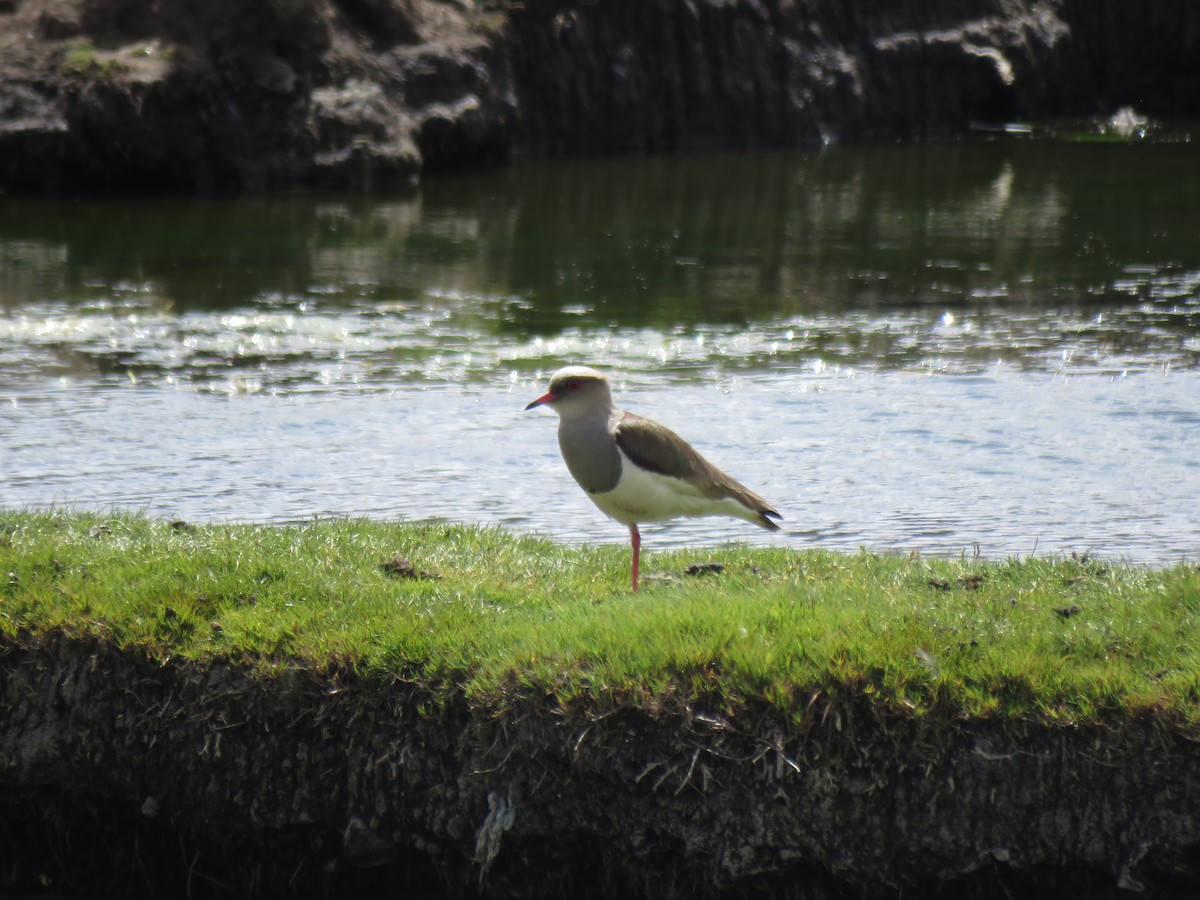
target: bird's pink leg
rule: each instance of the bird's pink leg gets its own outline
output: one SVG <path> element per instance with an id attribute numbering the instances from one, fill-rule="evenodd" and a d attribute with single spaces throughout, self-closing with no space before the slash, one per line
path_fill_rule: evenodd
<path id="1" fill-rule="evenodd" d="M 640 535 L 636 523 L 631 523 L 629 527 L 632 545 L 632 590 L 635 592 L 639 591 L 639 578 L 640 544 L 641 544 Z"/>

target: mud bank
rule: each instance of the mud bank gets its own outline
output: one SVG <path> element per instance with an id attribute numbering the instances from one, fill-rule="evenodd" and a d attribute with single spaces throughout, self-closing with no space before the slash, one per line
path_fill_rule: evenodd
<path id="1" fill-rule="evenodd" d="M 814 698 L 801 722 L 785 722 L 769 708 L 593 711 L 563 708 L 547 697 L 524 697 L 505 716 L 458 699 L 439 706 L 421 686 L 291 669 L 267 677 L 234 665 L 155 660 L 61 637 L 0 644 L 0 893 L 44 888 L 83 895 L 312 896 L 375 886 L 427 897 L 543 897 L 924 896 L 947 887 L 981 898 L 1035 885 L 1101 897 L 1148 885 L 1158 896 L 1194 890 L 1200 876 L 1200 746 L 1161 723 L 1144 719 L 1079 730 L 1015 722 L 929 722 L 873 708 L 860 699 Z"/>
<path id="2" fill-rule="evenodd" d="M 426 170 L 542 154 L 808 144 L 953 133 L 972 125 L 1034 116 L 1107 114 L 1124 105 L 1151 117 L 1200 113 L 1196 55 L 1200 45 L 1200 7 L 1188 0 L 924 0 L 846 3 L 841 0 L 493 0 L 259 0 L 0 0 L 0 189 L 31 191 L 120 190 L 259 191 L 300 183 L 365 189 L 406 183 Z"/>

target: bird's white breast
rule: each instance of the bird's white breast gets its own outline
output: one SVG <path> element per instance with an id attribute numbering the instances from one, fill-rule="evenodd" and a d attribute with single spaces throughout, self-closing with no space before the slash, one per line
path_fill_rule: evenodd
<path id="1" fill-rule="evenodd" d="M 608 492 L 587 493 L 593 502 L 610 517 L 624 524 L 663 521 L 679 517 L 692 517 L 712 515 L 728 515 L 752 521 L 756 521 L 756 515 L 732 498 L 713 499 L 705 496 L 693 485 L 683 480 L 648 471 L 635 464 L 620 450 L 621 474 L 616 487 Z"/>

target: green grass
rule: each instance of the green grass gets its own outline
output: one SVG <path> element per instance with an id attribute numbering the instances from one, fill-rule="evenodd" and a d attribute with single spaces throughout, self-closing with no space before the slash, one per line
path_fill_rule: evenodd
<path id="1" fill-rule="evenodd" d="M 283 527 L 174 525 L 126 515 L 0 512 L 0 631 L 13 640 L 63 633 L 165 658 L 226 659 L 270 672 L 289 665 L 356 671 L 387 681 L 398 679 L 427 687 L 432 703 L 458 696 L 500 711 L 522 703 L 608 709 L 631 705 L 652 709 L 692 702 L 728 716 L 767 704 L 798 722 L 816 705 L 866 699 L 889 713 L 955 719 L 1019 717 L 1069 724 L 1152 714 L 1174 727 L 1200 731 L 1200 573 L 1193 565 L 1157 570 L 1077 559 L 935 560 L 876 555 L 729 547 L 648 554 L 643 569 L 680 577 L 647 583 L 639 595 L 628 591 L 628 548 L 615 545 L 580 549 L 487 529 L 338 520 Z M 382 565 L 398 555 L 436 579 L 390 574 Z M 726 565 L 723 575 L 682 576 L 687 564 L 713 560 Z"/>

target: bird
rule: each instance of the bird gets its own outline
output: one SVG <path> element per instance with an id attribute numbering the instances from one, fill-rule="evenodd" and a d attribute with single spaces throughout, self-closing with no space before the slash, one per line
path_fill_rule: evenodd
<path id="1" fill-rule="evenodd" d="M 665 521 L 679 517 L 723 515 L 738 517 L 771 531 L 780 530 L 773 520 L 783 518 L 763 498 L 717 468 L 677 434 L 661 424 L 615 406 L 609 381 L 603 373 L 583 365 L 569 365 L 557 371 L 551 378 L 547 392 L 527 405 L 525 411 L 546 405 L 559 415 L 558 437 L 561 453 L 572 476 L 597 507 L 611 518 L 629 527 L 632 548 L 632 591 L 638 592 L 641 540 L 638 523 Z"/>

